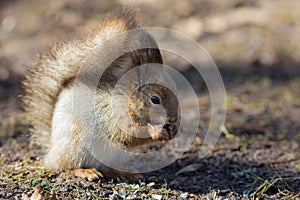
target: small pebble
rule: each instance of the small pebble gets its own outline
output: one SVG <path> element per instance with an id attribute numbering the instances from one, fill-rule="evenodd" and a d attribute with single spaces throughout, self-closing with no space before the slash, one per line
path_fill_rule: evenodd
<path id="1" fill-rule="evenodd" d="M 180 198 L 181 198 L 185 199 L 189 197 L 189 193 L 187 192 L 180 194 Z"/>
<path id="2" fill-rule="evenodd" d="M 156 200 L 161 200 L 162 199 L 162 195 L 152 194 L 151 197 Z"/>
<path id="3" fill-rule="evenodd" d="M 245 189 L 243 192 L 243 196 L 246 197 L 248 197 L 250 193 L 250 190 Z"/>
<path id="4" fill-rule="evenodd" d="M 155 185 L 155 183 L 153 182 L 151 182 L 147 184 L 147 187 L 151 187 Z"/>
<path id="5" fill-rule="evenodd" d="M 114 200 L 123 200 L 124 198 L 117 193 L 115 191 L 110 197 L 109 199 Z"/>
<path id="6" fill-rule="evenodd" d="M 123 197 L 127 196 L 125 195 L 127 194 L 125 189 L 123 187 L 121 190 L 121 196 Z"/>

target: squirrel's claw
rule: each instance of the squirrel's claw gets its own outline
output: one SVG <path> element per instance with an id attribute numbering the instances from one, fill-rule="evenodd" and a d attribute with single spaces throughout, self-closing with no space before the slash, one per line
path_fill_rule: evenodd
<path id="1" fill-rule="evenodd" d="M 99 179 L 104 177 L 103 174 L 96 169 L 94 168 L 89 168 L 85 169 L 79 168 L 80 169 L 75 169 L 68 172 L 69 175 L 71 175 L 85 179 L 88 179 L 86 180 L 91 181 Z"/>
<path id="2" fill-rule="evenodd" d="M 154 125 L 148 125 L 151 129 L 150 128 L 149 133 L 152 139 L 155 140 L 161 141 L 173 139 L 176 135 L 177 131 L 177 125 L 175 124 L 168 124 L 167 126 L 165 125 L 162 127 L 161 125 L 157 125 L 153 126 Z"/>

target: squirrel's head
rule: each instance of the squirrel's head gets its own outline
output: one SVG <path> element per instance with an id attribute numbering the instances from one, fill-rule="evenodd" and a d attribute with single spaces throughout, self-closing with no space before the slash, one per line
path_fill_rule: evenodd
<path id="1" fill-rule="evenodd" d="M 112 106 L 115 111 L 114 113 L 117 120 L 116 124 L 119 126 L 123 133 L 135 137 L 136 143 L 145 143 L 145 141 L 168 140 L 175 138 L 178 128 L 178 106 L 179 104 L 176 95 L 176 84 L 166 72 L 162 64 L 162 60 L 158 49 L 145 49 L 134 52 L 136 53 L 133 54 L 139 58 L 147 58 L 145 62 L 133 62 L 139 59 L 132 59 L 132 55 L 123 57 L 118 69 L 124 69 L 124 64 L 133 66 L 126 73 L 118 74 L 119 80 L 117 80 L 114 86 L 112 98 Z M 133 139 L 130 137 L 122 137 L 127 138 Z"/>
<path id="2" fill-rule="evenodd" d="M 177 132 L 178 116 L 178 101 L 176 95 L 168 88 L 162 85 L 157 84 L 147 84 L 140 87 L 135 90 L 130 97 L 128 101 L 128 113 L 131 120 L 136 126 L 143 126 L 148 128 L 148 133 L 152 139 L 157 140 L 164 140 L 171 139 L 175 136 Z M 159 135 L 165 133 L 165 135 Z"/>

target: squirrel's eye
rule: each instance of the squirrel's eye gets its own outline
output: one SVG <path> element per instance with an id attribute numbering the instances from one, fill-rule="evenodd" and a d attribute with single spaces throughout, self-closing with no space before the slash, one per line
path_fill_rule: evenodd
<path id="1" fill-rule="evenodd" d="M 151 99 L 152 103 L 156 104 L 160 104 L 160 99 L 156 96 L 151 96 Z"/>

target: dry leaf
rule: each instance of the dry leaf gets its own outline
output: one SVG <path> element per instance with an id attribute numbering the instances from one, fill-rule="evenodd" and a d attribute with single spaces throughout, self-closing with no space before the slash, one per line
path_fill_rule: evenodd
<path id="1" fill-rule="evenodd" d="M 28 197 L 24 192 L 22 195 L 22 200 L 42 200 L 42 196 L 41 194 L 43 190 L 42 189 L 40 186 L 36 186 L 34 189 L 34 192 L 31 197 Z"/>
<path id="2" fill-rule="evenodd" d="M 199 169 L 204 165 L 201 164 L 193 164 L 189 165 L 183 168 L 178 171 L 177 171 L 175 175 L 178 175 L 184 173 L 193 172 Z"/>
<path id="3" fill-rule="evenodd" d="M 34 188 L 34 192 L 31 197 L 28 197 L 24 192 L 22 195 L 22 200 L 59 200 L 58 196 L 54 193 L 53 193 L 48 197 L 42 197 L 43 188 L 41 186 L 37 186 Z"/>

